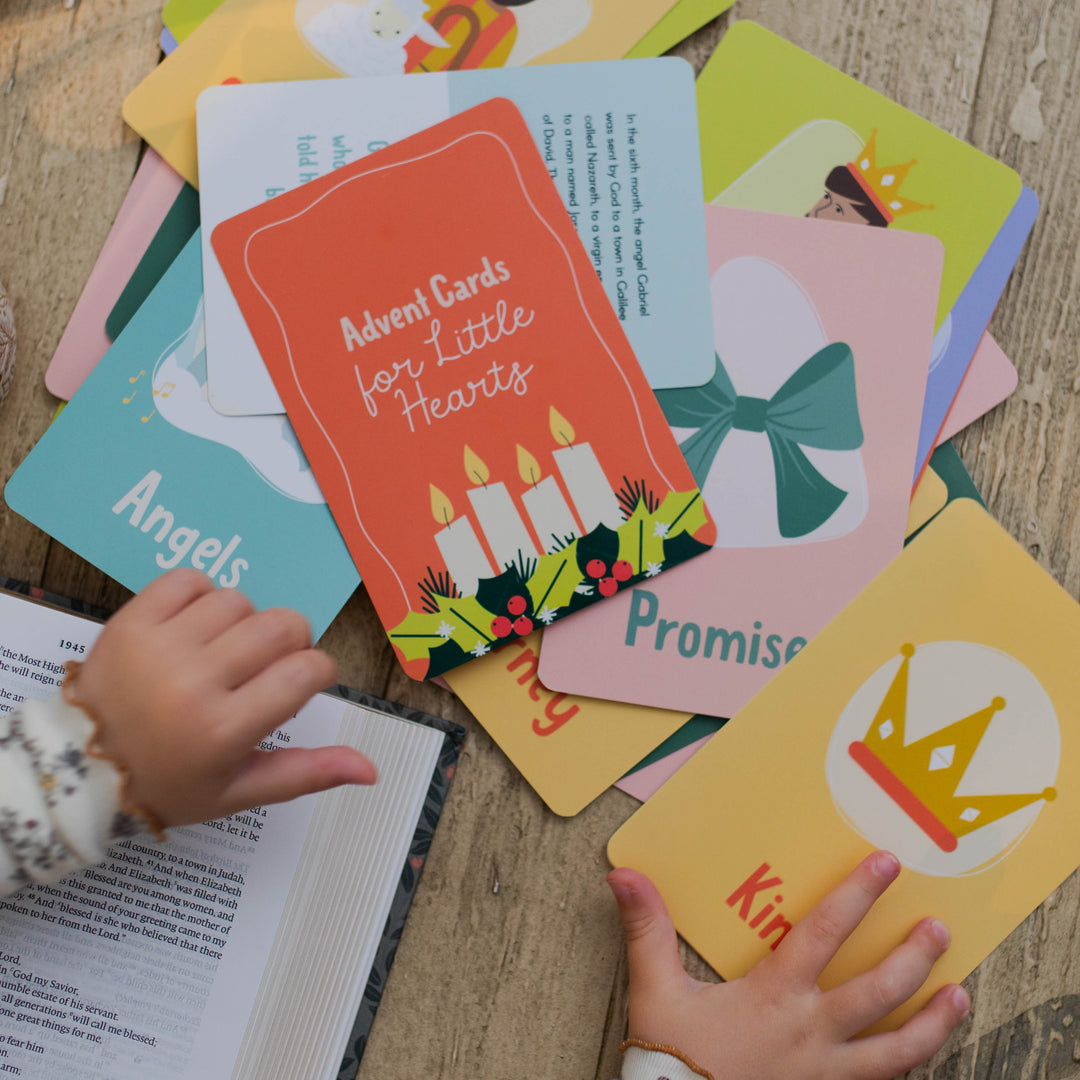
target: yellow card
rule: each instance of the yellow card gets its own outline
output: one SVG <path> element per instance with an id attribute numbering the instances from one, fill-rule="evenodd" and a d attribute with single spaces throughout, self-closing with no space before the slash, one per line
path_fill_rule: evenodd
<path id="1" fill-rule="evenodd" d="M 444 679 L 475 716 L 554 813 L 570 817 L 581 810 L 681 726 L 692 714 L 550 692 L 537 678 L 541 633 L 536 632 L 469 664 L 444 673 Z"/>
<path id="2" fill-rule="evenodd" d="M 509 5 L 478 0 L 264 0 L 225 0 L 124 100 L 123 118 L 189 182 L 198 187 L 195 112 L 197 96 L 206 88 L 228 82 L 267 82 L 347 76 L 372 76 L 620 58 L 674 5 L 675 0 L 527 0 Z"/>
<path id="3" fill-rule="evenodd" d="M 826 971 L 822 986 L 834 985 L 880 961 L 924 915 L 934 914 L 948 923 L 954 942 L 919 994 L 878 1026 L 893 1027 L 923 1005 L 942 984 L 962 979 L 1080 863 L 1080 606 L 972 500 L 956 500 L 610 840 L 610 858 L 648 873 L 666 897 L 679 931 L 726 978 L 738 977 L 781 941 L 791 926 L 874 847 L 888 848 L 906 868 Z"/>
<path id="4" fill-rule="evenodd" d="M 905 536 L 910 536 L 929 521 L 945 506 L 948 499 L 948 491 L 944 482 L 929 465 L 925 470 L 912 496 L 906 525 Z"/>

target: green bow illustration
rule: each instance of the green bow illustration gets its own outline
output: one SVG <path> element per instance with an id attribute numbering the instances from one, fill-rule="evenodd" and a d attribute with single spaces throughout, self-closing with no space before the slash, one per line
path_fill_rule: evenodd
<path id="1" fill-rule="evenodd" d="M 828 520 L 849 494 L 829 481 L 809 462 L 801 446 L 832 450 L 859 449 L 864 438 L 858 414 L 853 353 L 847 344 L 833 342 L 813 355 L 768 399 L 738 395 L 719 355 L 713 380 L 703 386 L 655 391 L 669 425 L 698 429 L 679 445 L 700 488 L 724 439 L 732 429 L 765 433 L 769 439 L 775 467 L 779 532 L 785 539 L 806 536 Z"/>

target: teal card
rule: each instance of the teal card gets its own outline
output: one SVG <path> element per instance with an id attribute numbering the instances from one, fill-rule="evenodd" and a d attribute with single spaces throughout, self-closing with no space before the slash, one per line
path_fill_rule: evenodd
<path id="1" fill-rule="evenodd" d="M 200 239 L 197 231 L 110 349 L 6 485 L 5 496 L 10 507 L 133 591 L 167 570 L 183 565 L 203 571 L 220 587 L 240 588 L 257 607 L 288 606 L 307 616 L 317 639 L 360 582 L 356 569 L 285 416 L 231 418 L 218 415 L 207 402 Z"/>

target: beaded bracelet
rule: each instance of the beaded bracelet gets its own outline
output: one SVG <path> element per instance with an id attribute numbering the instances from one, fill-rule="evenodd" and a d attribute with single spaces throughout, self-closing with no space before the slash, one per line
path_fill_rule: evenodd
<path id="1" fill-rule="evenodd" d="M 70 660 L 65 663 L 66 676 L 61 687 L 61 696 L 66 703 L 80 710 L 92 724 L 92 730 L 85 749 L 87 756 L 104 761 L 112 765 L 119 775 L 118 792 L 121 813 L 140 819 L 157 841 L 164 842 L 167 838 L 164 825 L 153 811 L 132 801 L 128 794 L 130 779 L 130 768 L 100 747 L 102 724 L 101 718 L 75 693 L 74 684 L 83 665 L 81 661 Z"/>
<path id="2" fill-rule="evenodd" d="M 709 1080 L 716 1080 L 711 1072 L 699 1066 L 680 1050 L 667 1044 L 650 1042 L 634 1038 L 628 1038 L 619 1047 L 620 1054 L 624 1052 L 630 1047 L 635 1047 L 647 1051 L 665 1053 L 679 1060 L 697 1075 Z"/>

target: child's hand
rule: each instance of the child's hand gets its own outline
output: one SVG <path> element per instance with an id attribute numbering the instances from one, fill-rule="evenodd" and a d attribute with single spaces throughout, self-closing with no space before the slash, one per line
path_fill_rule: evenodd
<path id="1" fill-rule="evenodd" d="M 71 685 L 72 698 L 100 719 L 100 748 L 130 770 L 128 796 L 134 803 L 153 812 L 166 827 L 221 817 L 257 805 L 278 802 L 345 783 L 371 784 L 376 779 L 376 769 L 360 752 L 347 748 L 257 750 L 256 743 L 294 714 L 313 694 L 334 682 L 337 666 L 327 654 L 310 647 L 310 630 L 303 616 L 283 608 L 255 613 L 248 599 L 233 590 L 215 590 L 207 576 L 194 570 L 176 570 L 152 582 L 110 619 Z"/>
<path id="2" fill-rule="evenodd" d="M 675 929 L 658 890 L 643 874 L 622 867 L 607 877 L 618 902 L 629 946 L 629 1037 L 675 1047 L 719 1080 L 888 1080 L 929 1059 L 968 1013 L 971 1001 L 959 985 L 944 986 L 925 1007 L 896 1031 L 855 1039 L 857 1034 L 892 1011 L 916 992 L 948 945 L 949 935 L 945 925 L 928 917 L 917 924 L 906 940 L 875 968 L 831 990 L 821 991 L 816 983 L 826 965 L 900 871 L 894 855 L 879 851 L 869 856 L 787 935 L 775 953 L 771 953 L 742 978 L 721 984 L 699 982 L 687 975 L 679 962 Z"/>

